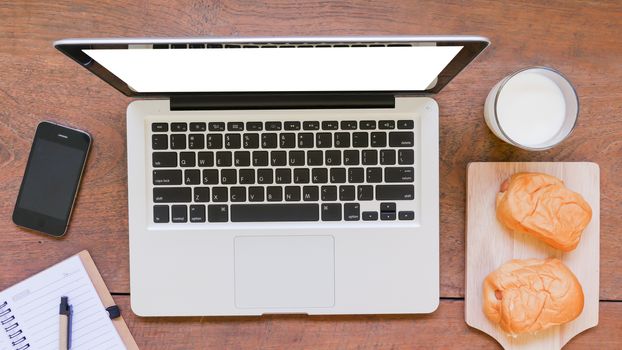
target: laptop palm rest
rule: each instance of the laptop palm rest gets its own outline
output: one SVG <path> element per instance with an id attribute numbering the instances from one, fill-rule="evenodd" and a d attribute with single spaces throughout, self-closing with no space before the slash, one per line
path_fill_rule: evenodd
<path id="1" fill-rule="evenodd" d="M 334 306 L 335 257 L 333 236 L 290 236 L 239 236 L 234 239 L 235 251 L 235 303 L 238 308 L 277 308 L 289 309 L 327 307 Z"/>

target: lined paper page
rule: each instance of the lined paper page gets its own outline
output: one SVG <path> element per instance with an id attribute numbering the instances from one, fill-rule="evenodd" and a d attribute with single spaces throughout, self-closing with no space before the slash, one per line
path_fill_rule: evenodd
<path id="1" fill-rule="evenodd" d="M 0 294 L 0 304 L 6 299 L 31 349 L 58 349 L 59 325 L 59 306 L 61 296 L 67 296 L 72 309 L 72 326 L 71 348 L 76 350 L 85 349 L 93 350 L 126 349 L 109 317 L 79 257 L 74 256 L 9 288 Z"/>

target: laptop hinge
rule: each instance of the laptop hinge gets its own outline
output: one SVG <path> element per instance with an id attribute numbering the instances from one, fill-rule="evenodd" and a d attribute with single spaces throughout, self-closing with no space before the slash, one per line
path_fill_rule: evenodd
<path id="1" fill-rule="evenodd" d="M 379 108 L 395 108 L 395 96 L 390 93 L 349 93 L 345 94 L 333 93 L 313 93 L 309 94 L 301 93 L 229 93 L 225 94 L 193 95 L 175 95 L 170 97 L 170 110 L 212 110 L 267 109 L 324 109 Z"/>

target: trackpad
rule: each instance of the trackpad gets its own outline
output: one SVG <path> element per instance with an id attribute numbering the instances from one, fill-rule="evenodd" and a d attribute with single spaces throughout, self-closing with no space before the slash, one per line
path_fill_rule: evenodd
<path id="1" fill-rule="evenodd" d="M 330 236 L 244 236 L 235 238 L 235 303 L 238 308 L 289 308 L 330 307 L 334 306 L 334 238 Z"/>

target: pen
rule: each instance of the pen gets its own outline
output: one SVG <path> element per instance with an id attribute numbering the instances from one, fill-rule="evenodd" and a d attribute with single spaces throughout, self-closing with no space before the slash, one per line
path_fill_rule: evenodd
<path id="1" fill-rule="evenodd" d="M 71 307 L 68 302 L 68 297 L 64 296 L 61 299 L 59 311 L 59 350 L 66 350 L 70 349 L 71 335 Z"/>

